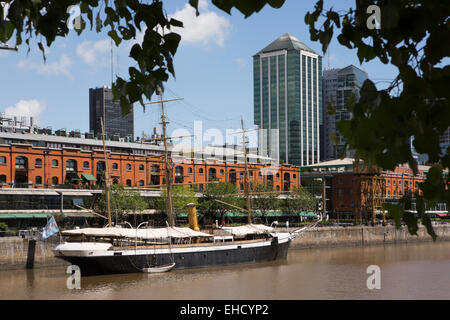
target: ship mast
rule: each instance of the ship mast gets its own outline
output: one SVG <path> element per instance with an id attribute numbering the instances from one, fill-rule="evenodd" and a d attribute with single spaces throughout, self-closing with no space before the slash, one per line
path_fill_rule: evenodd
<path id="1" fill-rule="evenodd" d="M 245 134 L 246 132 L 244 128 L 244 123 L 242 118 L 241 116 L 242 137 L 243 141 L 242 141 L 244 152 L 245 173 L 244 178 L 244 194 L 246 198 L 247 205 L 248 219 L 248 223 L 252 225 L 251 208 L 249 192 L 249 182 L 248 171 L 247 150 L 245 138 Z"/>
<path id="2" fill-rule="evenodd" d="M 107 206 L 107 215 L 108 219 L 109 227 L 112 227 L 111 214 L 110 202 L 109 181 L 108 165 L 106 148 L 105 137 L 104 127 L 103 118 L 101 118 L 102 137 L 103 143 L 104 152 L 105 164 L 105 172 L 104 170 L 105 176 L 105 182 L 104 180 L 105 188 L 105 194 Z"/>
<path id="3" fill-rule="evenodd" d="M 160 103 L 161 105 L 162 132 L 163 136 L 162 138 L 164 145 L 165 176 L 167 194 L 168 206 L 169 220 L 169 224 L 172 228 L 175 224 L 173 208 L 172 189 L 172 165 L 168 153 L 167 139 L 171 139 L 166 135 L 166 124 L 167 124 L 165 115 L 164 110 L 164 102 L 167 102 L 181 100 L 184 98 L 179 98 L 167 100 L 163 100 L 163 90 L 162 85 L 157 84 L 156 93 L 160 96 L 160 101 L 147 103 L 148 104 Z"/>
<path id="4" fill-rule="evenodd" d="M 172 187 L 171 183 L 172 175 L 172 166 L 169 160 L 167 143 L 166 128 L 166 120 L 164 112 L 164 105 L 162 88 L 159 86 L 157 86 L 157 93 L 160 97 L 161 109 L 162 129 L 164 148 L 165 170 L 165 175 L 167 195 L 168 204 L 169 220 L 169 224 L 172 228 L 174 225 L 173 203 L 172 200 Z"/>

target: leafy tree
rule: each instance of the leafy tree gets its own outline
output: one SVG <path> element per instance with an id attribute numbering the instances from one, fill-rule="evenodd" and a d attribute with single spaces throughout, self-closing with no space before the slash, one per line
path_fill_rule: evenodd
<path id="1" fill-rule="evenodd" d="M 288 213 L 311 212 L 315 211 L 316 204 L 315 200 L 307 190 L 300 186 L 292 188 L 291 193 L 287 194 L 285 199 L 281 200 L 280 209 L 284 212 Z"/>
<path id="2" fill-rule="evenodd" d="M 252 193 L 256 193 L 252 198 L 252 209 L 260 211 L 262 213 L 262 217 L 267 223 L 267 219 L 266 214 L 268 211 L 277 209 L 278 205 L 278 194 L 274 192 L 273 187 L 262 183 L 259 183 L 253 186 Z"/>
<path id="3" fill-rule="evenodd" d="M 361 63 L 370 61 L 377 58 L 384 64 L 390 64 L 398 68 L 398 75 L 386 90 L 378 90 L 372 81 L 366 80 L 362 87 L 359 101 L 349 100 L 348 108 L 353 114 L 353 119 L 339 122 L 338 128 L 347 142 L 347 148 L 355 149 L 357 156 L 370 165 L 392 170 L 400 164 L 408 163 L 416 175 L 418 169 L 410 148 L 410 138 L 414 137 L 413 145 L 418 153 L 428 155 L 430 161 L 433 165 L 428 172 L 425 181 L 420 184 L 421 193 L 415 195 L 419 217 L 432 237 L 436 238 L 429 216 L 425 214 L 425 203 L 432 207 L 437 203 L 446 201 L 450 207 L 450 183 L 447 175 L 443 175 L 443 169 L 449 168 L 450 160 L 449 150 L 440 151 L 439 138 L 450 125 L 450 110 L 448 85 L 450 81 L 450 66 L 444 65 L 450 55 L 450 28 L 449 24 L 450 8 L 448 2 L 437 0 L 357 0 L 354 7 L 349 8 L 347 12 L 337 12 L 332 9 L 324 10 L 324 0 L 316 1 L 315 9 L 305 15 L 305 21 L 310 27 L 311 40 L 320 42 L 325 53 L 336 29 L 340 30 L 337 39 L 341 45 L 357 50 L 357 55 Z M 416 234 L 418 220 L 404 211 L 410 200 L 402 199 L 394 210 L 391 205 L 391 211 L 398 221 L 402 220 L 406 223 L 411 234 Z M 375 27 L 373 20 L 375 11 L 373 5 L 380 9 L 379 28 Z M 323 22 L 320 28 L 315 28 L 319 19 Z"/>
<path id="4" fill-rule="evenodd" d="M 187 186 L 174 186 L 172 189 L 172 200 L 173 206 L 175 213 L 179 213 L 183 211 L 187 211 L 187 204 L 192 203 L 196 205 L 198 203 L 195 191 L 194 191 Z M 168 212 L 167 191 L 165 190 L 161 192 L 161 196 L 158 200 L 157 205 L 158 209 L 163 211 Z"/>
<path id="5" fill-rule="evenodd" d="M 0 222 L 0 231 L 8 231 L 8 225 L 6 223 L 2 222 Z"/>
<path id="6" fill-rule="evenodd" d="M 112 219 L 116 224 L 122 222 L 127 214 L 132 213 L 138 213 L 148 208 L 148 204 L 146 200 L 140 195 L 139 191 L 129 189 L 125 189 L 122 184 L 113 184 L 110 188 L 110 204 Z M 104 192 L 97 202 L 98 208 L 100 211 L 106 214 L 107 212 L 107 204 Z"/>
<path id="7" fill-rule="evenodd" d="M 222 201 L 235 206 L 243 208 L 245 204 L 244 199 L 239 195 L 238 190 L 235 184 L 228 182 L 221 182 L 217 183 L 212 183 L 208 185 L 203 194 L 203 196 L 199 202 L 199 211 L 206 216 L 208 220 L 213 220 L 217 212 L 222 218 L 225 213 L 230 211 L 237 210 L 232 207 L 222 203 L 215 201 L 217 200 Z"/>

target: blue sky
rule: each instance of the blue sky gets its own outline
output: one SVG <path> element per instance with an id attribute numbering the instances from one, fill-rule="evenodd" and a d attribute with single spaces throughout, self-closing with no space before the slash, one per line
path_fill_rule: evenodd
<path id="1" fill-rule="evenodd" d="M 307 11 L 313 11 L 315 1 L 302 1 L 288 0 L 280 10 L 266 6 L 258 13 L 246 19 L 234 9 L 231 16 L 217 9 L 210 2 L 201 1 L 200 18 L 195 18 L 192 7 L 186 6 L 187 0 L 165 0 L 166 12 L 184 22 L 183 38 L 175 58 L 176 79 L 171 78 L 166 85 L 165 98 L 183 97 L 183 102 L 168 103 L 167 113 L 170 123 L 168 133 L 181 128 L 193 134 L 195 121 L 202 121 L 203 130 L 214 128 L 221 130 L 239 128 L 241 115 L 247 127 L 253 127 L 253 91 L 252 56 L 284 33 L 289 32 L 318 53 L 322 54 L 320 42 L 311 42 L 308 29 L 303 20 Z M 28 116 L 33 115 L 37 117 L 39 125 L 45 127 L 50 126 L 55 130 L 62 128 L 79 129 L 84 132 L 89 130 L 89 88 L 111 84 L 110 42 L 107 38 L 106 29 L 100 34 L 86 30 L 80 37 L 74 32 L 64 39 L 59 39 L 48 49 L 46 65 L 40 51 L 34 46 L 28 55 L 26 46 L 22 45 L 17 53 L 0 51 L 0 111 Z M 323 67 L 339 68 L 352 64 L 365 70 L 380 88 L 387 86 L 385 80 L 393 79 L 397 73 L 396 69 L 375 60 L 361 66 L 354 50 L 350 50 L 342 46 L 334 38 L 323 61 Z M 153 127 L 159 127 L 160 111 L 157 105 L 149 106 L 144 114 L 141 105 L 135 105 L 135 135 L 140 136 L 143 131 L 150 133 Z M 126 78 L 128 68 L 133 62 L 127 57 L 130 44 L 122 43 L 120 47 L 113 47 L 114 73 Z M 341 1 L 325 1 L 325 8 L 346 9 L 354 4 L 354 0 Z"/>

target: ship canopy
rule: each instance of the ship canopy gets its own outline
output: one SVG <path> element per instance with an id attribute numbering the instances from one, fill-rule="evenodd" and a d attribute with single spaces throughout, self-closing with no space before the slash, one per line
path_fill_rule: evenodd
<path id="1" fill-rule="evenodd" d="M 104 228 L 86 228 L 61 231 L 62 235 L 69 236 L 80 236 L 82 235 L 90 237 L 114 237 L 121 238 L 154 239 L 177 238 L 206 237 L 213 237 L 210 234 L 196 231 L 189 228 L 173 227 L 167 228 L 153 228 L 133 229 L 129 228 L 108 227 Z"/>
<path id="2" fill-rule="evenodd" d="M 251 234 L 262 234 L 274 232 L 275 229 L 271 227 L 260 224 L 247 224 L 247 225 L 232 227 L 222 227 L 222 230 L 226 231 L 235 236 L 245 236 Z"/>

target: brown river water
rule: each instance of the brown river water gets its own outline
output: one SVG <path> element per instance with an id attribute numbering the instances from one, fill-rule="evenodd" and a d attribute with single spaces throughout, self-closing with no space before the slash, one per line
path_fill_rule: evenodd
<path id="1" fill-rule="evenodd" d="M 286 260 L 273 262 L 184 270 L 174 270 L 168 273 L 158 274 L 147 274 L 143 273 L 82 277 L 79 289 L 69 289 L 66 283 L 68 276 L 65 266 L 30 270 L 0 271 L 0 299 L 85 299 L 89 300 L 102 299 L 164 299 L 215 300 L 242 299 L 289 299 L 425 299 L 437 300 L 450 299 L 450 242 L 438 242 L 362 247 L 290 250 Z M 367 289 L 367 279 L 373 275 L 366 272 L 369 265 L 377 265 L 380 269 L 380 289 Z"/>

